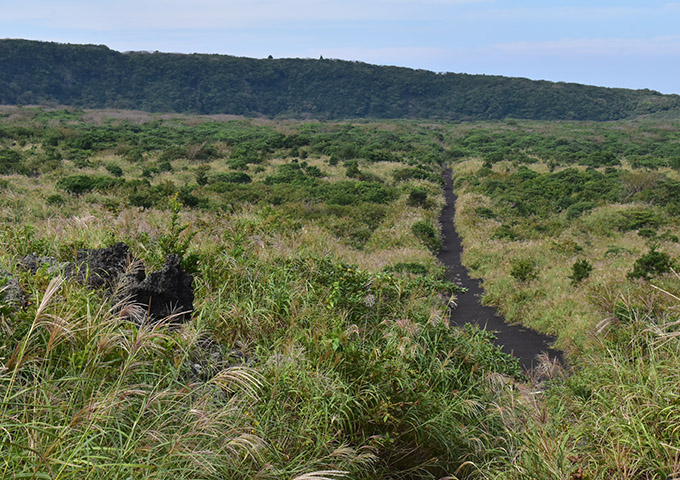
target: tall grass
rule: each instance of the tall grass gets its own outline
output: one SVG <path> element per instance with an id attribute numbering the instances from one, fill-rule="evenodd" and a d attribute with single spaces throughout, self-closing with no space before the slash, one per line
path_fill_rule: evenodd
<path id="1" fill-rule="evenodd" d="M 358 162 L 361 177 L 378 183 L 357 183 L 356 193 L 346 196 L 331 184 L 348 181 L 346 164 L 334 164 L 322 148 L 337 149 L 334 133 L 318 147 L 297 149 L 309 170 L 325 176 L 296 180 L 312 195 L 315 182 L 337 195 L 335 204 L 301 195 L 296 186 L 266 184 L 267 178 L 286 171 L 283 165 L 303 165 L 289 158 L 289 148 L 260 148 L 250 164 L 231 164 L 228 156 L 237 149 L 226 140 L 213 143 L 219 158 L 192 159 L 206 129 L 221 132 L 237 144 L 244 136 L 263 144 L 247 122 L 230 129 L 176 120 L 159 149 L 131 151 L 159 135 L 152 124 L 138 124 L 143 133 L 96 152 L 70 151 L 64 142 L 51 149 L 42 144 L 39 128 L 26 142 L 26 162 L 58 153 L 67 154 L 33 179 L 14 174 L 0 190 L 0 260 L 26 292 L 26 307 L 2 310 L 3 336 L 0 340 L 0 478 L 154 478 L 248 479 L 429 478 L 470 474 L 469 464 L 483 464 L 503 442 L 500 418 L 488 408 L 492 396 L 484 376 L 495 374 L 511 377 L 518 374 L 518 364 L 491 346 L 488 335 L 478 331 L 449 329 L 446 324 L 448 302 L 456 288 L 442 280 L 442 268 L 411 227 L 419 222 L 435 225 L 442 200 L 438 185 L 423 179 L 394 181 L 393 171 L 403 168 L 404 152 L 389 162 Z M 122 240 L 147 271 L 159 267 L 166 253 L 177 252 L 195 268 L 195 316 L 184 325 L 144 324 L 139 305 L 113 302 L 109 293 L 89 290 L 74 279 L 62 279 L 58 263 L 72 261 L 79 249 L 103 247 Z M 94 176 L 121 174 L 130 191 L 97 189 L 75 196 L 57 187 L 60 178 L 75 173 Z M 193 184 L 234 170 L 242 167 L 258 186 L 213 187 Z M 20 269 L 16 262 L 28 254 L 54 257 L 56 266 L 39 268 L 35 275 Z M 163 150 L 187 140 L 187 157 L 160 162 Z M 426 193 L 427 202 L 408 206 L 408 196 L 415 187 Z M 418 144 L 408 160 L 433 164 L 414 155 L 442 148 Z M 77 131 L 56 122 L 55 136 L 72 139 Z M 306 127 L 277 125 L 289 135 L 299 134 Z M 416 266 L 407 272 L 386 273 L 398 264 Z M 335 126 L 322 126 L 318 135 L 325 135 Z M 179 200 L 197 204 L 180 208 Z M 405 133 L 405 126 L 387 126 Z"/>
<path id="2" fill-rule="evenodd" d="M 486 290 L 485 301 L 498 305 L 506 317 L 558 336 L 558 346 L 567 350 L 572 367 L 567 377 L 558 376 L 546 383 L 539 378 L 527 385 L 500 384 L 495 403 L 504 423 L 509 442 L 499 461 L 486 463 L 477 470 L 479 477 L 501 479 L 670 479 L 680 477 L 680 418 L 677 393 L 680 346 L 677 341 L 678 292 L 680 280 L 672 275 L 659 276 L 650 282 L 626 278 L 636 258 L 649 248 L 644 237 L 616 228 L 616 220 L 628 212 L 649 210 L 650 206 L 642 203 L 604 205 L 565 224 L 563 214 L 545 221 L 517 216 L 513 225 L 511 214 L 495 218 L 487 212 L 499 212 L 499 207 L 490 198 L 467 189 L 460 183 L 456 223 L 466 246 L 464 261 L 476 275 L 483 277 Z M 577 284 L 569 283 L 569 266 L 584 258 L 592 262 L 593 270 L 588 278 Z M 537 278 L 513 278 L 513 263 L 530 257 Z M 517 230 L 520 239 L 495 235 L 503 221 Z M 462 176 L 480 169 L 479 162 L 470 161 L 456 167 Z M 662 247 L 674 257 L 678 254 L 677 244 L 666 242 Z M 515 165 L 494 165 L 494 172 L 513 172 Z M 677 221 L 669 218 L 665 227 L 672 233 L 677 232 Z M 560 225 L 556 233 L 545 225 Z M 484 215 L 475 214 L 482 207 Z M 534 170 L 542 171 L 539 163 Z"/>

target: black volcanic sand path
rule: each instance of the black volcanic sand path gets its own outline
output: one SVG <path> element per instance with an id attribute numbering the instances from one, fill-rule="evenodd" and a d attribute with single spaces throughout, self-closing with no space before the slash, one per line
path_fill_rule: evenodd
<path id="1" fill-rule="evenodd" d="M 478 279 L 471 279 L 461 261 L 462 243 L 453 223 L 456 198 L 453 191 L 452 169 L 446 169 L 443 174 L 445 183 L 444 190 L 446 204 L 441 213 L 440 218 L 443 246 L 437 257 L 446 266 L 448 279 L 460 286 L 467 288 L 467 292 L 456 294 L 456 306 L 452 307 L 451 324 L 460 326 L 466 323 L 470 323 L 493 332 L 496 336 L 496 344 L 502 347 L 503 351 L 518 358 L 523 368 L 527 371 L 537 364 L 537 356 L 542 353 L 546 353 L 552 358 L 562 359 L 561 352 L 550 348 L 554 339 L 522 326 L 507 324 L 493 307 L 481 305 L 482 288 Z"/>

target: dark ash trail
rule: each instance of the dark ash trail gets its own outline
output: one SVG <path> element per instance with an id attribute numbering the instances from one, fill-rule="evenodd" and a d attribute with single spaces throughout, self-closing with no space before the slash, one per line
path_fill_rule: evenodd
<path id="1" fill-rule="evenodd" d="M 537 364 L 537 356 L 542 353 L 547 353 L 551 359 L 556 357 L 562 361 L 562 353 L 549 347 L 554 339 L 525 327 L 506 323 L 494 307 L 481 305 L 481 297 L 484 292 L 478 280 L 470 278 L 466 268 L 461 264 L 462 243 L 453 223 L 456 198 L 453 191 L 452 169 L 448 168 L 443 172 L 445 182 L 444 191 L 446 203 L 439 218 L 442 229 L 442 248 L 437 257 L 446 266 L 448 279 L 461 286 L 467 288 L 467 292 L 458 294 L 456 300 L 457 306 L 452 307 L 451 324 L 459 326 L 470 323 L 493 332 L 496 336 L 496 344 L 502 347 L 503 351 L 518 358 L 523 368 L 528 370 Z"/>

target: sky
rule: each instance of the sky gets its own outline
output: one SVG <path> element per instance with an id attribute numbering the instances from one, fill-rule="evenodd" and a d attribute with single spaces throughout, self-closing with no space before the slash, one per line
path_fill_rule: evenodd
<path id="1" fill-rule="evenodd" d="M 680 1 L 540 0 L 136 0 L 0 0 L 0 38 L 19 38 L 70 43 L 102 44 L 119 51 L 151 51 L 193 53 L 215 53 L 261 58 L 271 55 L 277 58 L 334 58 L 447 72 L 498 75 L 638 89 L 647 88 L 665 93 L 680 93 Z"/>

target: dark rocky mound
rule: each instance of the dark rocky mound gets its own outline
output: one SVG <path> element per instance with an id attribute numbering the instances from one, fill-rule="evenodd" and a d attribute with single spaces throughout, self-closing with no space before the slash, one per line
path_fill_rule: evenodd
<path id="1" fill-rule="evenodd" d="M 38 257 L 32 254 L 25 257 L 18 262 L 20 267 L 34 274 L 43 266 L 62 269 L 66 278 L 72 278 L 93 288 L 102 289 L 121 303 L 139 306 L 133 310 L 141 315 L 127 314 L 128 309 L 121 313 L 132 320 L 157 322 L 170 317 L 172 323 L 184 322 L 189 319 L 193 310 L 193 276 L 184 272 L 180 265 L 181 259 L 177 254 L 168 255 L 162 269 L 148 275 L 140 262 L 136 260 L 125 243 L 120 242 L 106 248 L 96 249 L 83 249 L 78 251 L 74 262 L 61 265 L 53 257 Z"/>
<path id="2" fill-rule="evenodd" d="M 17 279 L 8 271 L 0 270 L 0 305 L 4 304 L 12 310 L 25 304 L 25 297 Z"/>
<path id="3" fill-rule="evenodd" d="M 144 306 L 150 319 L 157 321 L 166 318 L 171 317 L 172 322 L 186 321 L 193 311 L 193 302 L 194 298 L 193 287 L 193 277 L 183 271 L 180 265 L 181 260 L 179 256 L 175 254 L 167 255 L 163 268 L 150 274 L 140 282 L 130 282 L 124 291 L 132 302 Z"/>
<path id="4" fill-rule="evenodd" d="M 100 249 L 83 249 L 78 251 L 75 262 L 68 265 L 65 270 L 67 277 L 76 277 L 79 281 L 95 288 L 113 288 L 126 273 L 129 267 L 135 260 L 125 243 L 119 242 L 109 247 Z M 137 268 L 133 274 L 139 282 L 145 278 L 144 268 Z"/>
<path id="5" fill-rule="evenodd" d="M 43 256 L 38 256 L 32 253 L 19 260 L 18 267 L 35 275 L 40 268 L 47 267 L 47 271 L 50 275 L 65 268 L 70 264 L 67 262 L 60 262 L 53 257 Z"/>

